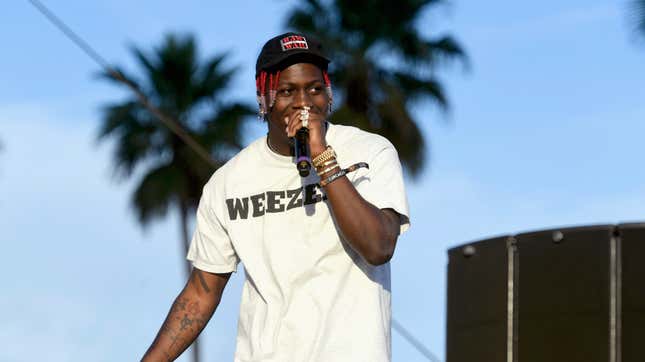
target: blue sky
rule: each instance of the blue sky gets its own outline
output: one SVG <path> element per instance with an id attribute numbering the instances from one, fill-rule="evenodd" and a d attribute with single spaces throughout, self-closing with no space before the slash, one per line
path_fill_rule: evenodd
<path id="1" fill-rule="evenodd" d="M 643 99 L 645 44 L 633 38 L 626 1 L 586 0 L 527 2 L 460 0 L 425 13 L 418 25 L 429 36 L 447 31 L 459 38 L 472 60 L 469 72 L 456 65 L 439 72 L 454 108 L 445 116 L 428 104 L 419 104 L 414 110 L 430 143 L 429 165 L 420 179 L 408 182 L 413 228 L 401 237 L 393 261 L 393 315 L 443 360 L 445 355 L 445 290 L 447 249 L 466 242 L 496 235 L 553 227 L 642 220 L 645 209 L 645 171 L 642 166 L 645 103 Z M 4 47 L 0 63 L 0 190 L 0 226 L 3 251 L 0 255 L 0 336 L 2 361 L 121 361 L 138 359 L 147 347 L 184 282 L 177 217 L 172 216 L 141 231 L 128 204 L 133 182 L 119 182 L 112 176 L 110 143 L 97 144 L 96 135 L 101 105 L 126 97 L 127 93 L 95 79 L 97 66 L 47 22 L 27 1 L 11 1 L 0 12 L 0 39 Z M 126 47 L 134 43 L 147 49 L 158 44 L 165 31 L 194 32 L 205 56 L 229 50 L 229 62 L 241 67 L 230 97 L 254 102 L 253 63 L 263 41 L 283 30 L 283 16 L 295 1 L 240 1 L 224 4 L 185 0 L 180 8 L 176 2 L 48 0 L 44 2 L 95 47 L 108 61 L 134 69 Z M 232 360 L 242 276 L 239 272 L 230 282 L 221 305 L 203 336 L 206 361 Z M 422 361 L 422 357 L 396 333 L 392 333 L 394 362 Z M 249 126 L 249 140 L 263 134 L 262 124 Z"/>

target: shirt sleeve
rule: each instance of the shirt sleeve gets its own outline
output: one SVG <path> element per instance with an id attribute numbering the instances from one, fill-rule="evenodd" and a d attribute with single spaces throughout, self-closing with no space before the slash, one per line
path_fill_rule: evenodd
<path id="1" fill-rule="evenodd" d="M 385 209 L 389 208 L 395 210 L 400 216 L 400 233 L 405 232 L 410 227 L 409 208 L 403 178 L 402 169 L 396 149 L 388 142 L 387 146 L 382 148 L 376 152 L 369 162 L 369 170 L 360 174 L 354 181 L 355 186 L 363 198 L 377 207 L 381 209 Z"/>
<path id="2" fill-rule="evenodd" d="M 216 211 L 215 205 L 217 205 L 216 200 L 210 189 L 213 185 L 209 182 L 205 187 L 201 198 L 199 204 L 196 216 L 196 226 L 187 255 L 187 259 L 191 261 L 194 267 L 208 272 L 217 273 L 223 273 L 236 272 L 239 260 L 229 236 Z"/>

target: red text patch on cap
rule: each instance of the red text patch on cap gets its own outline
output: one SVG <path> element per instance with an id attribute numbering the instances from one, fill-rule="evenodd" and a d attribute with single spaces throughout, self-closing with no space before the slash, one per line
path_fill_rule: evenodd
<path id="1" fill-rule="evenodd" d="M 282 51 L 285 51 L 295 49 L 308 49 L 308 45 L 305 37 L 297 35 L 291 35 L 293 36 L 288 36 L 280 40 Z"/>

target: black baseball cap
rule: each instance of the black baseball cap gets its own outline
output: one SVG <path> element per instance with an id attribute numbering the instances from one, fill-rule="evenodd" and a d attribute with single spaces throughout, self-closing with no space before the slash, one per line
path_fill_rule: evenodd
<path id="1" fill-rule="evenodd" d="M 298 33 L 292 32 L 288 32 L 277 36 L 267 41 L 263 47 L 258 57 L 256 64 L 256 78 L 261 71 L 270 71 L 284 68 L 292 64 L 305 62 L 317 65 L 326 70 L 327 66 L 330 61 L 328 57 L 324 55 L 321 43 L 315 38 Z"/>

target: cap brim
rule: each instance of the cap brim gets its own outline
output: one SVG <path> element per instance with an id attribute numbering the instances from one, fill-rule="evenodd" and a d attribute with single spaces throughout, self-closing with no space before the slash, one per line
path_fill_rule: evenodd
<path id="1" fill-rule="evenodd" d="M 326 69 L 331 60 L 321 55 L 312 53 L 307 51 L 295 51 L 297 52 L 292 52 L 285 56 L 274 60 L 274 61 L 265 64 L 258 70 L 276 70 L 283 69 L 291 65 L 299 63 L 311 63 Z"/>

